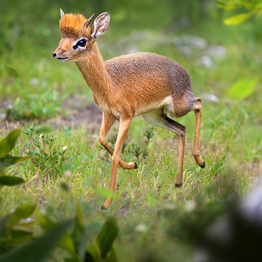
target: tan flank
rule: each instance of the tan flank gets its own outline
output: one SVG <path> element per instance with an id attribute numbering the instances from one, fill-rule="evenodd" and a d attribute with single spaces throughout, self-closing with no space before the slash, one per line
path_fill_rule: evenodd
<path id="1" fill-rule="evenodd" d="M 60 10 L 61 16 L 60 23 L 60 27 L 62 35 L 58 48 L 54 51 L 53 56 L 61 61 L 72 61 L 76 63 L 83 76 L 93 93 L 94 102 L 102 108 L 103 112 L 103 116 L 99 141 L 112 156 L 112 168 L 110 189 L 113 193 L 115 189 L 117 170 L 118 164 L 125 169 L 132 169 L 137 168 L 136 162 L 127 163 L 120 159 L 120 153 L 131 123 L 133 118 L 140 115 L 149 123 L 169 130 L 173 132 L 177 135 L 179 143 L 179 154 L 178 169 L 176 181 L 177 186 L 182 185 L 183 179 L 183 164 L 185 140 L 185 133 L 186 127 L 172 119 L 184 116 L 191 111 L 195 111 L 196 117 L 196 124 L 193 154 L 196 162 L 199 166 L 204 167 L 205 163 L 201 158 L 199 152 L 199 139 L 201 119 L 201 98 L 195 98 L 192 92 L 190 76 L 186 70 L 180 65 L 174 61 L 166 57 L 151 53 L 142 52 L 116 57 L 107 61 L 103 60 L 96 42 L 99 36 L 105 33 L 109 26 L 111 16 L 107 13 L 102 13 L 95 20 L 91 30 L 89 25 L 94 15 L 87 20 L 83 15 L 65 14 Z M 109 146 L 106 141 L 106 136 L 116 119 L 120 122 L 118 135 L 114 152 Z M 107 209 L 112 201 L 112 198 L 107 198 L 102 209 Z"/>

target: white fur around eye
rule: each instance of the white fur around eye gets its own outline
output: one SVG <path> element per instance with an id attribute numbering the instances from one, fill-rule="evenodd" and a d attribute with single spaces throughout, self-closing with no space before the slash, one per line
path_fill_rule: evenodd
<path id="1" fill-rule="evenodd" d="M 81 37 L 81 38 L 74 42 L 73 47 L 77 45 L 77 43 L 81 40 L 86 40 L 86 45 L 83 47 L 82 47 L 78 45 L 76 49 L 74 50 L 77 50 L 79 48 L 83 50 L 85 50 L 87 45 L 88 39 L 84 37 Z"/>

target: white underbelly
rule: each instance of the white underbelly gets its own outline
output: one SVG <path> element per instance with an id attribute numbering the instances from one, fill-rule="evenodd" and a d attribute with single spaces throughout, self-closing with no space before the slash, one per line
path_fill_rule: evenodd
<path id="1" fill-rule="evenodd" d="M 136 111 L 135 116 L 135 117 L 138 116 L 149 113 L 150 112 L 162 107 L 166 106 L 168 110 L 169 111 L 173 111 L 172 98 L 171 96 L 168 96 L 162 100 L 144 107 L 143 107 Z"/>

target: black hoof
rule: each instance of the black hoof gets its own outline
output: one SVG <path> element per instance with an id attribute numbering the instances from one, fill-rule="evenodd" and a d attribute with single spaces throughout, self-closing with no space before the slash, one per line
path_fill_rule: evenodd
<path id="1" fill-rule="evenodd" d="M 205 160 L 203 164 L 201 167 L 201 168 L 205 168 Z"/>
<path id="2" fill-rule="evenodd" d="M 134 162 L 135 166 L 134 170 L 135 169 L 139 168 L 138 167 L 136 163 L 137 162 Z"/>
<path id="3" fill-rule="evenodd" d="M 100 210 L 102 211 L 106 211 L 108 209 L 103 206 L 105 205 L 101 206 Z"/>
<path id="4" fill-rule="evenodd" d="M 182 183 L 177 184 L 176 182 L 175 187 L 178 188 L 182 187 Z"/>

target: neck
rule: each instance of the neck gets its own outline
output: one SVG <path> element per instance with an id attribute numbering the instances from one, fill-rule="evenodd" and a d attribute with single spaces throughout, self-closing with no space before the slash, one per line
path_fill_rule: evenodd
<path id="1" fill-rule="evenodd" d="M 92 51 L 86 55 L 86 59 L 76 62 L 76 63 L 84 78 L 87 84 L 91 89 L 93 93 L 97 96 L 100 94 L 106 95 L 108 92 L 111 88 L 112 84 L 111 79 L 105 67 L 104 61 L 98 47 L 96 43 L 95 44 L 94 42 Z"/>

